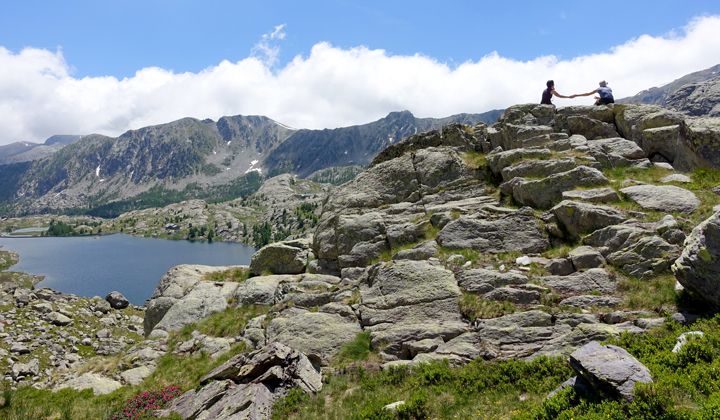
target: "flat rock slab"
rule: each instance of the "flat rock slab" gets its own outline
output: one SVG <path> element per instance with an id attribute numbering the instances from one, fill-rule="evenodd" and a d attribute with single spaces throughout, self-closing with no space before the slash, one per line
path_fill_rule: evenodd
<path id="1" fill-rule="evenodd" d="M 581 200 L 596 203 L 601 203 L 616 202 L 620 200 L 620 198 L 616 191 L 611 188 L 597 188 L 593 189 L 564 191 L 562 194 L 562 199 Z"/>
<path id="2" fill-rule="evenodd" d="M 606 294 L 613 293 L 617 286 L 617 280 L 605 270 L 601 268 L 594 268 L 583 272 L 579 272 L 565 276 L 547 276 L 539 278 L 542 284 L 551 288 L 563 294 L 574 294 L 601 293 Z"/>
<path id="3" fill-rule="evenodd" d="M 693 213 L 699 206 L 701 201 L 691 191 L 675 186 L 636 185 L 619 190 L 643 208 L 653 210 L 669 212 Z"/>
<path id="4" fill-rule="evenodd" d="M 572 368 L 597 390 L 619 396 L 628 401 L 632 401 L 636 383 L 649 383 L 653 381 L 649 370 L 625 350 L 619 347 L 611 345 L 602 345 L 595 340 L 574 351 L 570 356 L 569 362 Z"/>
<path id="5" fill-rule="evenodd" d="M 461 249 L 468 248 L 483 252 L 498 253 L 514 251 L 519 251 L 525 253 L 540 253 L 549 247 L 548 239 L 531 209 L 521 209 L 516 212 L 496 220 L 492 220 L 463 216 L 447 224 L 438 235 L 436 240 L 441 246 L 453 249 Z"/>

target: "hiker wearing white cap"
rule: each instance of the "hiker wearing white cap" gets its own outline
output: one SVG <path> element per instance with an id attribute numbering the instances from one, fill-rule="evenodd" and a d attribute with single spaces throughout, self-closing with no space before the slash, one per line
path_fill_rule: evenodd
<path id="1" fill-rule="evenodd" d="M 603 80 L 598 83 L 600 87 L 588 93 L 571 95 L 570 97 L 574 98 L 578 96 L 589 96 L 597 93 L 599 95 L 594 97 L 596 100 L 595 105 L 604 105 L 614 103 L 614 99 L 613 94 L 611 88 L 607 86 L 607 81 Z"/>

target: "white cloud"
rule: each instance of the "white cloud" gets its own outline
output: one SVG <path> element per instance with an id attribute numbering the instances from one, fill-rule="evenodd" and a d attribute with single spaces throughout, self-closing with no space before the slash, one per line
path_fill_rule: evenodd
<path id="1" fill-rule="evenodd" d="M 547 79 L 554 79 L 559 92 L 566 94 L 586 92 L 595 88 L 599 80 L 606 79 L 618 97 L 633 95 L 641 90 L 669 82 L 685 74 L 718 64 L 720 53 L 720 16 L 697 18 L 682 30 L 658 37 L 644 35 L 604 52 L 562 60 L 552 56 L 539 57 L 529 61 L 519 61 L 492 53 L 478 60 L 452 66 L 422 55 L 402 56 L 363 47 L 342 50 L 327 43 L 317 43 L 307 56 L 298 56 L 281 68 L 274 69 L 267 58 L 256 53 L 238 62 L 225 61 L 197 73 L 176 73 L 160 68 L 144 68 L 129 78 L 99 77 L 74 78 L 61 52 L 29 48 L 16 53 L 0 47 L 0 144 L 21 140 L 41 140 L 55 134 L 72 133 L 117 135 L 128 129 L 167 122 L 187 116 L 216 119 L 224 115 L 266 115 L 289 126 L 312 128 L 334 127 L 370 122 L 392 111 L 407 109 L 419 116 L 443 116 L 463 112 L 480 112 L 524 102 L 538 102 Z M 277 42 L 285 37 L 284 26 L 280 25 L 259 42 Z M 591 96 L 572 100 L 554 99 L 558 105 L 592 103 Z"/>
<path id="2" fill-rule="evenodd" d="M 274 27 L 274 31 L 262 35 L 260 41 L 252 48 L 252 56 L 253 56 L 259 59 L 267 66 L 272 68 L 277 62 L 280 49 L 279 42 L 285 39 L 286 34 L 284 30 L 286 25 L 282 24 Z"/>

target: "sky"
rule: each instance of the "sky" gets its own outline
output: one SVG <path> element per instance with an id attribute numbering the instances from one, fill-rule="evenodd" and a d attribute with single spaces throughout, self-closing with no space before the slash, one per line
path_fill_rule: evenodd
<path id="1" fill-rule="evenodd" d="M 224 115 L 264 115 L 296 128 L 330 128 L 371 122 L 393 111 L 409 110 L 419 117 L 442 117 L 461 112 L 482 112 L 519 103 L 538 102 L 546 80 L 555 79 L 557 91 L 566 95 L 591 91 L 605 78 L 620 98 L 720 63 L 720 3 L 716 0 L 670 1 L 528 1 L 506 0 L 501 2 L 398 0 L 251 1 L 131 0 L 79 1 L 2 0 L 0 7 L 0 145 L 16 141 L 41 141 L 54 134 L 102 134 L 116 136 L 127 130 L 188 117 L 216 119 Z M 554 99 L 557 105 L 590 104 L 591 96 L 572 100 Z"/>

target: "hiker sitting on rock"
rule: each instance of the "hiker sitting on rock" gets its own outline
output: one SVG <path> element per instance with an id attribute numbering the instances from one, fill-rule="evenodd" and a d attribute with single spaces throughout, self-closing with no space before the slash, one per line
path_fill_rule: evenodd
<path id="1" fill-rule="evenodd" d="M 599 82 L 600 87 L 588 93 L 571 95 L 570 97 L 574 98 L 578 96 L 589 96 L 597 93 L 599 95 L 594 97 L 596 100 L 595 105 L 606 105 L 612 103 L 614 103 L 614 99 L 611 88 L 607 86 L 607 82 L 604 80 Z"/>
<path id="2" fill-rule="evenodd" d="M 562 95 L 555 91 L 554 84 L 554 80 L 548 80 L 546 83 L 547 89 L 544 90 L 542 94 L 541 104 L 545 104 L 552 105 L 551 98 L 553 95 L 562 98 L 571 98 L 570 96 L 566 96 Z"/>

